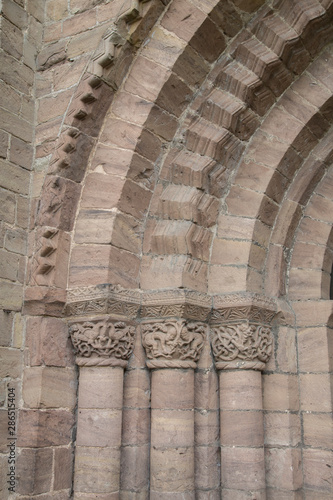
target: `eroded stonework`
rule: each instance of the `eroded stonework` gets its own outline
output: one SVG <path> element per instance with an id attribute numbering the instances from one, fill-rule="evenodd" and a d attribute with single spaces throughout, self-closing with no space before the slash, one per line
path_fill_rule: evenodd
<path id="1" fill-rule="evenodd" d="M 148 359 L 146 364 L 150 368 L 174 367 L 185 368 L 195 368 L 204 344 L 207 329 L 207 325 L 202 323 L 190 322 L 183 320 L 173 321 L 168 320 L 142 324 L 142 341 Z"/>
<path id="2" fill-rule="evenodd" d="M 128 360 L 132 352 L 135 333 L 135 327 L 124 322 L 120 321 L 112 321 L 108 319 L 89 321 L 71 324 L 69 331 L 76 355 L 76 363 L 81 366 L 94 365 L 115 365 L 126 366 Z"/>
<path id="3" fill-rule="evenodd" d="M 222 369 L 241 368 L 262 370 L 272 354 L 272 338 L 270 328 L 263 326 L 251 324 L 247 321 L 229 325 L 222 325 L 212 328 L 212 349 L 217 368 Z"/>

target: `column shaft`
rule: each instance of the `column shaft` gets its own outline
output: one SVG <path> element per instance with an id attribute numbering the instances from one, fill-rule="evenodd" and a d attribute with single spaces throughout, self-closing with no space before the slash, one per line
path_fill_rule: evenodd
<path id="1" fill-rule="evenodd" d="M 194 472 L 194 369 L 177 369 L 167 368 L 154 370 L 152 374 L 152 398 L 151 421 L 151 456 L 150 460 L 151 476 L 151 483 L 150 500 L 193 500 L 195 496 Z"/>
<path id="2" fill-rule="evenodd" d="M 75 465 L 74 496 L 75 500 L 88 499 L 110 500 L 119 498 L 120 462 L 120 455 L 122 420 L 123 392 L 123 367 L 117 366 L 80 366 L 80 372 L 78 406 L 77 438 L 75 456 Z"/>
<path id="3" fill-rule="evenodd" d="M 221 442 L 221 469 L 222 499 L 245 500 L 251 499 L 266 500 L 265 485 L 264 440 L 262 405 L 262 389 L 261 372 L 254 370 L 222 370 L 219 375 L 220 381 L 220 420 Z"/>

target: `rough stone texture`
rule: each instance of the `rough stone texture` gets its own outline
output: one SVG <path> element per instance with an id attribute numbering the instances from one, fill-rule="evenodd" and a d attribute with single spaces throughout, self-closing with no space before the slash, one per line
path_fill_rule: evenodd
<path id="1" fill-rule="evenodd" d="M 15 387 L 18 426 L 17 457 L 17 498 L 69 500 L 74 482 L 77 499 L 173 499 L 219 499 L 221 478 L 224 499 L 315 500 L 332 498 L 331 444 L 332 292 L 332 101 L 332 1 L 196 0 L 81 0 L 1 0 L 0 73 L 0 339 L 1 410 L 0 497 L 7 499 L 6 411 L 10 408 L 7 387 Z M 247 377 L 239 370 L 217 373 L 207 338 L 194 378 L 189 382 L 185 372 L 169 369 L 149 373 L 139 334 L 123 381 L 118 368 L 85 366 L 80 369 L 79 399 L 82 403 L 78 424 L 77 444 L 82 449 L 73 481 L 74 408 L 77 402 L 77 373 L 66 327 L 66 294 L 76 293 L 85 300 L 75 310 L 89 321 L 112 310 L 120 321 L 134 315 L 131 307 L 104 301 L 95 291 L 88 301 L 86 287 L 108 283 L 145 291 L 189 288 L 210 295 L 259 293 L 276 299 L 277 314 L 273 321 L 273 353 L 262 374 Z M 159 303 L 151 311 L 154 318 L 179 315 L 179 305 Z M 190 302 L 181 311 L 193 316 L 202 313 Z M 265 470 L 267 489 L 262 489 Z"/>

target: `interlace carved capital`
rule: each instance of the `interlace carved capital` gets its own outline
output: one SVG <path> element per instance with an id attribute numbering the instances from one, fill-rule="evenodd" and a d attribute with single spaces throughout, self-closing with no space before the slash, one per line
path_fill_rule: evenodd
<path id="1" fill-rule="evenodd" d="M 144 323 L 142 325 L 142 342 L 146 352 L 147 358 L 147 367 L 152 368 L 195 368 L 204 344 L 207 330 L 207 325 L 197 322 L 189 322 L 182 319 L 180 320 L 167 320 Z"/>
<path id="2" fill-rule="evenodd" d="M 212 349 L 217 369 L 246 369 L 263 370 L 271 355 L 273 340 L 270 325 L 276 313 L 276 304 L 271 298 L 248 292 L 243 294 L 233 294 L 222 296 L 215 296 L 213 300 L 213 307 L 211 319 L 211 339 Z"/>
<path id="3" fill-rule="evenodd" d="M 69 332 L 76 355 L 76 363 L 80 366 L 126 366 L 128 360 L 132 353 L 135 333 L 135 327 L 122 321 L 115 321 L 108 318 L 103 319 L 79 322 L 72 323 L 69 328 Z"/>
<path id="4" fill-rule="evenodd" d="M 217 369 L 235 369 L 233 368 L 263 370 L 270 357 L 272 352 L 272 336 L 270 327 L 256 324 L 252 324 L 247 320 L 237 323 L 218 325 L 212 327 L 212 334 L 211 339 L 212 349 Z"/>

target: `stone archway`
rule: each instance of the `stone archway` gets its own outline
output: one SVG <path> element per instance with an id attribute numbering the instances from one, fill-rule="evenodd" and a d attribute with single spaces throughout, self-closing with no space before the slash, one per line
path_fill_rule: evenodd
<path id="1" fill-rule="evenodd" d="M 251 495 L 298 498 L 303 484 L 296 466 L 301 445 L 292 441 L 283 451 L 268 448 L 266 481 L 264 462 L 263 408 L 268 411 L 267 426 L 283 411 L 288 412 L 287 432 L 294 427 L 295 409 L 270 399 L 276 385 L 287 388 L 291 399 L 297 374 L 275 366 L 276 356 L 267 364 L 264 387 L 264 408 L 261 399 L 261 373 L 269 354 L 248 364 L 220 371 L 220 403 L 216 395 L 219 387 L 216 367 L 222 359 L 211 357 L 207 325 L 222 338 L 243 326 L 248 335 L 269 336 L 273 312 L 282 309 L 285 318 L 279 334 L 279 346 L 293 346 L 284 328 L 292 327 L 287 305 L 271 301 L 281 296 L 280 276 L 285 274 L 281 252 L 294 237 L 297 220 L 289 194 L 301 184 L 289 174 L 290 164 L 301 173 L 307 171 L 302 154 L 306 145 L 319 141 L 328 122 L 330 91 L 325 78 L 327 53 L 317 62 L 323 99 L 313 107 L 308 103 L 305 120 L 282 109 L 289 92 L 278 98 L 295 80 L 288 97 L 311 72 L 310 62 L 330 39 L 330 13 L 319 1 L 313 5 L 282 2 L 266 5 L 252 19 L 239 9 L 254 11 L 264 2 L 252 2 L 250 8 L 244 2 L 199 4 L 174 1 L 157 22 L 136 54 L 110 36 L 102 40 L 110 52 L 119 50 L 131 64 L 115 66 L 120 90 L 113 89 L 105 54 L 96 63 L 107 71 L 101 80 L 84 76 L 65 121 L 69 127 L 62 137 L 47 181 L 38 220 L 34 281 L 26 296 L 26 313 L 56 317 L 37 320 L 63 327 L 63 306 L 79 353 L 98 339 L 93 356 L 79 355 L 80 373 L 79 416 L 74 498 L 119 498 L 169 498 L 220 497 L 220 483 L 225 497 Z M 55 370 L 29 370 L 42 391 L 47 391 Z M 295 137 L 285 140 L 278 135 L 281 113 L 295 124 Z M 96 380 L 111 378 L 117 382 L 101 398 L 90 395 Z M 279 485 L 272 470 L 283 461 L 295 469 L 286 482 Z M 235 442 L 234 421 L 243 428 L 245 416 L 253 423 L 246 427 L 242 438 Z M 56 373 L 65 384 L 69 371 L 73 380 L 72 359 L 67 368 Z M 303 187 L 303 200 L 319 180 L 316 176 Z M 134 326 L 137 330 L 134 351 L 124 376 L 123 371 L 131 351 Z M 186 29 L 179 26 L 179 13 L 190 11 Z M 305 474 L 304 488 L 323 490 Z M 112 342 L 127 343 L 121 354 L 116 355 Z M 314 43 L 313 26 L 324 32 L 318 43 Z M 222 477 L 219 473 L 219 431 L 222 448 Z M 149 494 L 149 445 L 151 445 L 151 486 Z M 288 228 L 284 228 L 284 213 L 290 214 Z M 240 395 L 236 402 L 230 402 L 236 392 Z M 295 113 L 301 108 L 295 97 Z M 218 420 L 219 410 L 223 421 L 221 429 Z M 105 441 L 103 429 L 111 431 Z M 153 371 L 150 387 L 148 369 Z M 184 71 L 193 64 L 196 71 Z M 133 114 L 125 106 L 130 101 Z M 103 468 L 97 457 L 102 453 Z M 235 470 L 242 480 L 236 482 Z M 273 153 L 275 164 L 269 164 Z"/>

